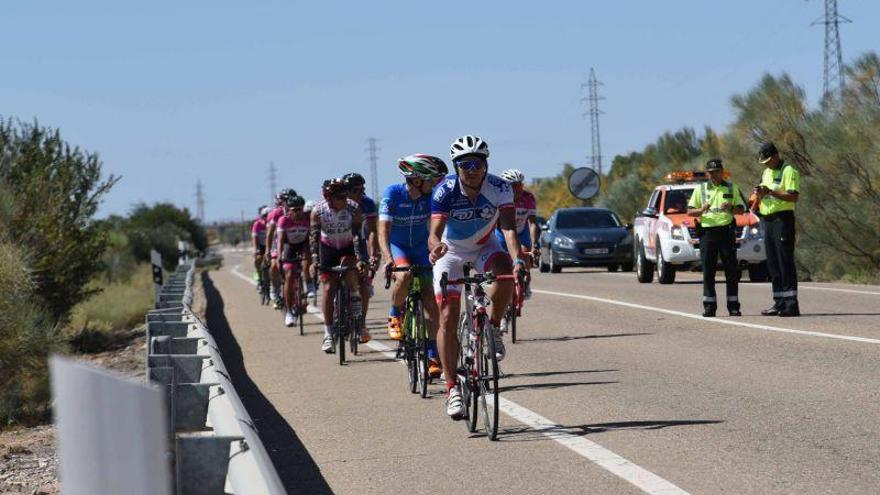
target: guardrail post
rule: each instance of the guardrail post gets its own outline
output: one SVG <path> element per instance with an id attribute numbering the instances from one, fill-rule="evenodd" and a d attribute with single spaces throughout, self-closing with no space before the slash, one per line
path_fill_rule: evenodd
<path id="1" fill-rule="evenodd" d="M 178 436 L 176 443 L 176 483 L 177 493 L 181 495 L 213 495 L 225 493 L 224 489 L 228 468 L 230 453 L 230 445 L 237 441 L 244 443 L 243 437 L 235 436 L 206 436 L 195 434 L 188 435 L 184 434 Z"/>

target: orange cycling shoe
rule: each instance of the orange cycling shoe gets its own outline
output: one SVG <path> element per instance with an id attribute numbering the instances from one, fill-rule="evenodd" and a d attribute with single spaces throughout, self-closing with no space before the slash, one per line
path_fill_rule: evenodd
<path id="1" fill-rule="evenodd" d="M 391 339 L 398 340 L 403 340 L 402 321 L 402 317 L 388 317 L 388 334 Z"/>
<path id="2" fill-rule="evenodd" d="M 428 370 L 429 376 L 433 379 L 439 378 L 442 374 L 442 370 L 440 361 L 436 358 L 431 358 L 428 362 Z"/>
<path id="3" fill-rule="evenodd" d="M 365 344 L 371 341 L 372 339 L 368 329 L 367 328 L 363 328 L 360 334 L 360 342 L 361 344 Z"/>

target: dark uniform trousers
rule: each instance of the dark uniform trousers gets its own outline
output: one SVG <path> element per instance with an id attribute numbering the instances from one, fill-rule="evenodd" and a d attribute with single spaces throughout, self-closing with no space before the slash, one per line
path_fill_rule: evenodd
<path id="1" fill-rule="evenodd" d="M 736 257 L 736 240 L 735 221 L 728 225 L 715 227 L 703 227 L 700 239 L 700 247 L 703 270 L 703 300 L 704 308 L 713 310 L 717 309 L 717 299 L 715 285 L 715 279 L 718 257 L 720 256 L 725 274 L 726 284 L 727 308 L 731 311 L 740 309 L 740 303 L 738 297 L 738 285 L 740 274 Z"/>
<path id="2" fill-rule="evenodd" d="M 786 312 L 799 311 L 797 296 L 797 275 L 794 256 L 795 244 L 795 217 L 793 211 L 784 211 L 762 217 L 765 228 L 765 247 L 767 255 L 767 266 L 772 285 L 774 304 L 776 310 Z"/>

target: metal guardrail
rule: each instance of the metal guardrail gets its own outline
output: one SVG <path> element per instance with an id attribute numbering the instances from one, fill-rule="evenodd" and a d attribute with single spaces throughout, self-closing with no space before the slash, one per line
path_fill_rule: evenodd
<path id="1" fill-rule="evenodd" d="M 147 342 L 146 373 L 150 381 L 165 388 L 169 419 L 169 437 L 174 447 L 174 465 L 175 493 L 179 495 L 200 495 L 231 493 L 237 495 L 273 495 L 286 493 L 253 423 L 234 388 L 217 346 L 207 327 L 191 310 L 196 263 L 188 261 L 180 265 L 163 286 L 158 295 L 157 308 L 146 315 L 146 336 Z"/>

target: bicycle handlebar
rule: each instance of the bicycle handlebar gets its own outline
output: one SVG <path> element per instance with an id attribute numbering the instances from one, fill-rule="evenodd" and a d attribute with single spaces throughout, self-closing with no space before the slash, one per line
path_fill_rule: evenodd
<path id="1" fill-rule="evenodd" d="M 496 275 L 492 272 L 484 273 L 478 273 L 472 276 L 467 276 L 457 279 L 448 279 L 448 272 L 443 272 L 439 284 L 441 289 L 442 301 L 445 302 L 448 294 L 447 285 L 461 285 L 465 284 L 474 285 L 487 285 L 497 281 L 516 280 L 519 275 Z"/>
<path id="2" fill-rule="evenodd" d="M 432 270 L 434 268 L 429 265 L 411 265 L 407 266 L 400 266 L 396 267 L 390 266 L 385 270 L 385 289 L 389 289 L 391 282 L 391 274 L 398 272 L 409 272 L 415 274 L 417 274 Z"/>

